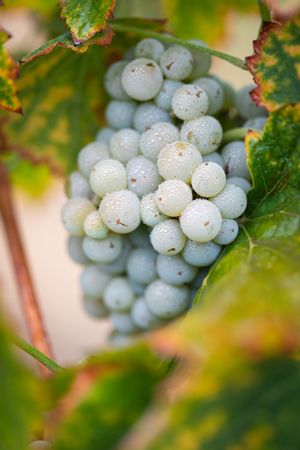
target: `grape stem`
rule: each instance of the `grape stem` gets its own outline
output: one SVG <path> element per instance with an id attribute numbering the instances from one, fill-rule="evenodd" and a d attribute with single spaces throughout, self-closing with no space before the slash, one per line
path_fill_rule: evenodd
<path id="1" fill-rule="evenodd" d="M 266 4 L 264 0 L 258 0 L 258 5 L 262 22 L 268 22 L 272 20 L 271 17 L 271 12 L 267 5 Z"/>
<path id="2" fill-rule="evenodd" d="M 13 202 L 13 198 L 9 178 L 4 164 L 0 162 L 0 210 L 9 247 L 22 306 L 26 323 L 28 328 L 31 340 L 34 346 L 48 357 L 52 355 L 51 349 L 43 322 L 27 260 L 18 224 Z M 45 366 L 40 364 L 39 367 L 40 371 L 43 376 L 49 376 L 49 371 Z"/>
<path id="3" fill-rule="evenodd" d="M 244 70 L 248 70 L 247 66 L 243 60 L 237 57 L 206 47 L 196 43 L 187 41 L 187 40 L 168 35 L 161 34 L 153 31 L 118 23 L 110 22 L 112 29 L 117 32 L 131 33 L 140 36 L 157 39 L 164 42 L 177 45 L 181 45 L 188 48 L 207 54 L 218 57 Z"/>
<path id="4" fill-rule="evenodd" d="M 12 339 L 14 344 L 26 353 L 32 357 L 36 360 L 46 368 L 52 372 L 57 372 L 63 370 L 63 367 L 62 367 L 43 353 L 21 338 L 16 336 L 15 335 Z"/>
<path id="5" fill-rule="evenodd" d="M 234 128 L 232 129 L 227 131 L 223 134 L 223 138 L 222 143 L 225 144 L 232 141 L 237 140 L 244 140 L 248 130 L 248 128 Z"/>

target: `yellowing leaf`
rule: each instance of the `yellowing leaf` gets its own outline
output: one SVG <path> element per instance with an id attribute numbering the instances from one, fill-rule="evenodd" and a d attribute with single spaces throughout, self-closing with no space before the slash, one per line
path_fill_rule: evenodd
<path id="1" fill-rule="evenodd" d="M 95 46 L 82 54 L 71 52 L 63 48 L 56 48 L 48 56 L 36 59 L 22 67 L 19 86 L 24 107 L 24 115 L 20 118 L 11 121 L 8 130 L 9 141 L 15 146 L 30 149 L 30 153 L 39 161 L 48 161 L 58 169 L 62 171 L 69 170 L 74 167 L 78 151 L 86 144 L 94 139 L 96 132 L 100 125 L 102 106 L 104 99 L 103 85 L 104 65 L 104 53 L 101 47 Z"/>
<path id="2" fill-rule="evenodd" d="M 14 81 L 17 77 L 19 72 L 17 64 L 13 60 L 5 49 L 4 46 L 5 42 L 9 39 L 9 35 L 4 29 L 0 27 L 0 108 L 10 111 L 20 113 L 22 112 L 21 104 L 17 96 L 17 90 Z"/>
<path id="3" fill-rule="evenodd" d="M 112 16 L 115 5 L 115 0 L 65 0 L 62 15 L 66 18 L 66 22 L 70 29 L 75 44 L 83 42 L 95 35 L 95 33 L 102 31 L 105 27 L 107 20 Z"/>
<path id="4" fill-rule="evenodd" d="M 268 23 L 264 24 L 259 37 L 254 43 L 254 55 L 246 58 L 247 65 L 254 77 L 257 86 L 251 93 L 253 100 L 259 105 L 265 106 L 270 111 L 274 111 L 287 104 L 295 104 L 300 103 L 300 15 L 290 21 L 281 25 L 277 23 Z"/>
<path id="5" fill-rule="evenodd" d="M 115 448 L 121 439 L 145 410 L 153 396 L 156 385 L 165 377 L 168 370 L 168 364 L 153 353 L 142 344 L 129 349 L 106 351 L 88 361 L 85 365 L 60 374 L 54 382 L 54 387 L 59 399 L 56 417 L 56 436 L 54 446 L 55 450 L 87 450 Z"/>

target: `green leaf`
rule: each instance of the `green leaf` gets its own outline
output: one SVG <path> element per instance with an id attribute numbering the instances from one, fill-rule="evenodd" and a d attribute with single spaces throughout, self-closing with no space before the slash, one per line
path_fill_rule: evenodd
<path id="1" fill-rule="evenodd" d="M 107 20 L 112 16 L 115 5 L 115 0 L 65 0 L 62 15 L 66 18 L 66 22 L 70 29 L 75 44 L 81 43 L 94 36 L 98 32 L 102 31 L 105 27 Z"/>
<path id="2" fill-rule="evenodd" d="M 4 46 L 5 42 L 10 38 L 9 34 L 0 26 L 0 108 L 10 111 L 20 113 L 22 112 L 21 104 L 17 96 L 17 91 L 14 80 L 17 78 L 19 72 L 18 67 L 5 49 Z"/>
<path id="3" fill-rule="evenodd" d="M 298 411 L 300 384 L 300 366 L 299 361 L 291 359 L 277 358 L 247 364 L 238 360 L 231 364 L 230 371 L 220 366 L 218 371 L 205 368 L 201 375 L 195 376 L 189 383 L 188 392 L 183 399 L 173 406 L 166 419 L 168 426 L 148 447 L 138 446 L 133 450 L 145 448 L 149 450 L 166 450 L 171 448 L 185 450 L 283 450 L 281 449 L 298 450 L 300 445 L 300 433 L 298 425 Z"/>
<path id="4" fill-rule="evenodd" d="M 58 404 L 58 411 L 61 424 L 57 431 L 54 448 L 58 450 L 93 450 L 99 448 L 107 449 L 114 448 L 121 439 L 144 411 L 153 397 L 155 387 L 166 375 L 168 368 L 166 364 L 144 346 L 139 346 L 119 351 L 109 351 L 89 361 L 85 366 L 66 373 L 62 373 L 55 381 L 56 385 L 56 395 L 62 393 L 68 388 Z"/>
<path id="5" fill-rule="evenodd" d="M 10 337 L 1 320 L 0 329 L 0 437 L 0 450 L 23 450 L 27 447 L 33 427 L 37 426 L 38 420 L 38 397 L 42 393 L 36 381 L 33 377 L 17 360 L 9 343 Z"/>
<path id="6" fill-rule="evenodd" d="M 258 105 L 263 105 L 270 111 L 275 111 L 284 105 L 300 103 L 300 78 L 299 74 L 300 54 L 300 15 L 289 22 L 282 25 L 270 22 L 264 24 L 260 33 L 259 37 L 254 43 L 254 55 L 246 58 L 247 65 L 254 77 L 257 86 L 252 92 L 252 97 Z"/>
<path id="7" fill-rule="evenodd" d="M 56 48 L 45 58 L 35 60 L 23 66 L 19 83 L 22 101 L 24 106 L 24 113 L 23 117 L 11 121 L 8 130 L 8 140 L 12 145 L 27 149 L 38 159 L 46 160 L 62 170 L 71 170 L 75 165 L 78 151 L 86 144 L 93 139 L 99 126 L 102 115 L 104 96 L 103 88 L 104 62 L 104 52 L 99 46 L 91 47 L 85 54 L 77 54 L 61 48 Z"/>
<path id="8" fill-rule="evenodd" d="M 244 218 L 241 222 L 241 230 L 237 240 L 226 249 L 220 259 L 211 270 L 202 290 L 198 295 L 198 299 L 202 296 L 210 285 L 226 276 L 231 271 L 243 265 L 252 266 L 259 269 L 275 260 L 293 257 L 293 249 L 296 249 L 299 237 L 300 219 L 300 182 L 298 174 L 300 166 L 300 134 L 299 129 L 300 105 L 295 107 L 290 106 L 271 114 L 268 120 L 263 135 L 256 133 L 249 133 L 246 139 L 248 162 L 253 179 L 253 188 L 248 195 L 248 207 Z"/>

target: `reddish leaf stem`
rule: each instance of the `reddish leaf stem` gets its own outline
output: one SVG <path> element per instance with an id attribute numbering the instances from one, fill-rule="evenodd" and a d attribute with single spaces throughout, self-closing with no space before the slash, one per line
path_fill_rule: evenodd
<path id="1" fill-rule="evenodd" d="M 21 302 L 26 322 L 30 335 L 32 344 L 40 351 L 49 357 L 53 357 L 43 322 L 32 280 L 21 237 L 13 204 L 13 198 L 9 179 L 4 165 L 0 162 L 0 213 L 2 217 L 13 265 Z M 49 370 L 41 364 L 39 364 L 40 373 L 44 376 L 50 376 Z"/>

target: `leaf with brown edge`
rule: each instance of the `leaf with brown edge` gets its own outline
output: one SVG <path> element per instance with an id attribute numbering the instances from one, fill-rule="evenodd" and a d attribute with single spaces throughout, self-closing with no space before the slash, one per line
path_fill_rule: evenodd
<path id="1" fill-rule="evenodd" d="M 258 39 L 254 41 L 253 45 L 255 54 L 246 58 L 246 63 L 255 80 L 257 87 L 251 92 L 251 96 L 257 105 L 266 107 L 268 111 L 275 111 L 285 105 L 300 103 L 300 15 L 292 20 L 283 25 L 273 22 L 264 23 Z"/>
<path id="2" fill-rule="evenodd" d="M 160 357 L 144 344 L 137 344 L 131 347 L 120 350 L 106 350 L 78 366 L 64 371 L 51 380 L 51 390 L 54 413 L 50 419 L 50 426 L 55 437 L 53 446 L 55 450 L 87 450 L 116 448 L 119 442 L 131 428 L 146 409 L 155 394 L 156 387 L 169 373 L 171 369 L 169 360 Z"/>
<path id="3" fill-rule="evenodd" d="M 62 15 L 66 20 L 67 25 L 70 29 L 73 40 L 75 44 L 82 43 L 94 36 L 97 32 L 101 32 L 105 28 L 107 20 L 112 16 L 115 5 L 115 0 L 65 0 Z"/>
<path id="4" fill-rule="evenodd" d="M 0 108 L 10 111 L 18 113 L 22 113 L 22 109 L 21 104 L 17 96 L 17 90 L 14 81 L 18 76 L 19 72 L 18 66 L 10 56 L 4 47 L 5 42 L 10 38 L 10 35 L 0 26 Z"/>
<path id="5" fill-rule="evenodd" d="M 114 34 L 110 26 L 108 24 L 105 29 L 101 33 L 97 33 L 94 37 L 83 44 L 75 45 L 72 39 L 70 32 L 66 32 L 48 41 L 40 47 L 32 52 L 26 55 L 20 60 L 20 65 L 25 64 L 30 62 L 40 57 L 48 54 L 52 52 L 55 48 L 60 47 L 66 48 L 71 50 L 77 53 L 82 53 L 86 52 L 89 47 L 93 45 L 97 45 L 105 47 L 110 45 Z"/>

